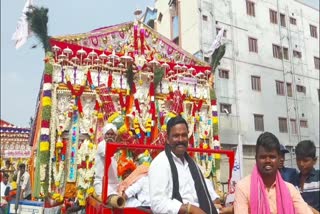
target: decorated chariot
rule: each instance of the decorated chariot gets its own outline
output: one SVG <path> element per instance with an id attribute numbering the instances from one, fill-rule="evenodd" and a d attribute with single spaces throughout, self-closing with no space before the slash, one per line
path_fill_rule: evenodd
<path id="1" fill-rule="evenodd" d="M 172 116 L 181 115 L 187 120 L 189 127 L 189 143 L 190 151 L 195 159 L 204 169 L 204 175 L 215 183 L 215 187 L 219 190 L 220 172 L 220 154 L 226 154 L 229 158 L 230 170 L 233 163 L 233 152 L 220 150 L 220 145 L 218 131 L 218 117 L 217 104 L 214 89 L 213 69 L 206 63 L 185 52 L 172 42 L 141 22 L 136 21 L 98 29 L 86 33 L 54 37 L 50 38 L 51 52 L 47 52 L 45 59 L 45 67 L 40 90 L 36 116 L 31 138 L 34 152 L 31 170 L 33 175 L 32 179 L 33 193 L 34 198 L 44 198 L 49 206 L 66 204 L 72 199 L 76 199 L 81 207 L 87 206 L 87 213 L 100 213 L 101 209 L 107 210 L 105 194 L 101 203 L 90 196 L 94 193 L 93 185 L 96 146 L 102 139 L 102 128 L 106 122 L 115 124 L 118 130 L 120 144 L 112 144 L 110 151 L 106 157 L 107 164 L 113 152 L 117 150 L 126 150 L 129 158 L 134 159 L 147 149 L 153 157 L 162 149 L 166 138 L 166 123 Z"/>

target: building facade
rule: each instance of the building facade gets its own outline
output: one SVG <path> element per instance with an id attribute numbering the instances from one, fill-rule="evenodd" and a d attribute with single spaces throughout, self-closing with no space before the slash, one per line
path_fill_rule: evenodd
<path id="1" fill-rule="evenodd" d="M 251 0 L 234 1 L 230 0 L 190 0 L 186 1 L 176 0 L 155 0 L 155 10 L 150 10 L 145 17 L 155 17 L 152 24 L 158 32 L 171 39 L 185 50 L 208 62 L 211 58 L 203 54 L 208 50 L 219 30 L 224 29 L 223 40 L 226 44 L 226 52 L 215 72 L 215 86 L 219 105 L 220 135 L 222 148 L 229 149 L 235 148 L 241 139 L 243 145 L 244 169 L 244 174 L 248 174 L 251 170 L 254 163 L 255 146 L 257 137 L 265 130 L 274 133 L 279 139 L 291 152 L 287 157 L 287 165 L 295 167 L 294 147 L 300 140 L 311 139 L 319 147 L 319 68 L 320 64 L 319 47 L 319 10 L 296 0 L 267 0 L 263 1 Z"/>

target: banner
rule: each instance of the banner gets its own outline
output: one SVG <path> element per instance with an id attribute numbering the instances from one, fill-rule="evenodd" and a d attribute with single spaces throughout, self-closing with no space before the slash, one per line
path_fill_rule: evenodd
<path id="1" fill-rule="evenodd" d="M 209 57 L 213 54 L 215 50 L 219 48 L 222 44 L 222 40 L 224 31 L 225 30 L 223 26 L 219 31 L 215 39 L 211 45 L 209 49 L 210 50 L 204 51 L 204 56 Z"/>
<path id="2" fill-rule="evenodd" d="M 239 141 L 236 152 L 235 156 L 235 160 L 232 173 L 232 177 L 231 177 L 229 185 L 228 194 L 226 198 L 225 205 L 227 206 L 233 204 L 235 195 L 234 196 L 235 191 L 235 187 L 237 183 L 243 176 L 243 159 L 242 140 L 240 134 L 239 137 Z"/>
<path id="3" fill-rule="evenodd" d="M 31 154 L 31 150 L 4 150 L 4 158 L 30 158 Z"/>

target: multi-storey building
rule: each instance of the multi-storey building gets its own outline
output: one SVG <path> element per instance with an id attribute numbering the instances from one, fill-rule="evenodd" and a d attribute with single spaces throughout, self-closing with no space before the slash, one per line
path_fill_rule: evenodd
<path id="1" fill-rule="evenodd" d="M 204 54 L 209 48 L 219 30 L 224 28 L 224 41 L 226 45 L 226 52 L 215 72 L 215 85 L 219 105 L 220 137 L 222 147 L 229 149 L 236 146 L 240 139 L 243 143 L 244 169 L 244 174 L 248 174 L 251 170 L 254 163 L 255 145 L 257 137 L 265 130 L 274 133 L 279 139 L 291 152 L 287 157 L 287 165 L 295 167 L 294 147 L 300 140 L 311 139 L 319 146 L 319 68 L 320 64 L 319 45 L 319 10 L 297 0 L 243 0 L 239 1 L 227 0 L 190 0 L 186 1 L 176 0 L 155 0 L 155 9 L 147 9 L 145 20 L 160 33 L 171 39 L 184 49 L 204 60 L 209 61 L 210 57 Z"/>

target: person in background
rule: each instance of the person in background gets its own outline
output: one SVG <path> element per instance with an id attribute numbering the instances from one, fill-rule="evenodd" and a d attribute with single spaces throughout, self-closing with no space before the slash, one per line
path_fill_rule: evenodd
<path id="1" fill-rule="evenodd" d="M 95 196 L 97 199 L 101 200 L 102 192 L 102 186 L 104 174 L 105 163 L 106 143 L 111 142 L 116 142 L 117 134 L 117 129 L 115 125 L 111 123 L 107 123 L 103 128 L 104 138 L 98 145 L 95 159 L 95 176 L 94 180 Z M 108 171 L 108 190 L 107 194 L 108 196 L 112 194 L 117 194 L 117 188 L 119 183 L 118 179 L 117 170 L 117 161 L 115 155 L 111 158 L 111 164 Z"/>
<path id="2" fill-rule="evenodd" d="M 284 166 L 285 158 L 285 154 L 289 152 L 284 145 L 280 144 L 280 157 L 279 170 L 282 177 L 284 181 L 288 182 L 294 185 L 296 185 L 296 178 L 298 174 L 297 170 L 293 168 L 289 168 Z"/>
<path id="3" fill-rule="evenodd" d="M 213 204 L 203 176 L 199 168 L 192 158 L 188 155 L 187 150 L 189 141 L 188 136 L 188 126 L 186 120 L 179 116 L 170 119 L 167 123 L 167 142 L 165 145 L 165 151 L 160 152 L 151 163 L 148 174 L 149 178 L 149 187 L 152 213 L 181 214 L 189 213 L 206 214 L 216 214 L 217 212 Z"/>
<path id="4" fill-rule="evenodd" d="M 20 175 L 20 179 L 18 181 L 18 185 L 22 186 L 21 187 L 20 198 L 22 200 L 31 200 L 31 187 L 30 176 L 28 172 L 26 170 L 26 165 L 23 163 L 22 162 L 19 166 Z"/>
<path id="5" fill-rule="evenodd" d="M 312 207 L 313 213 L 320 213 L 320 171 L 315 169 L 314 166 L 317 161 L 315 144 L 309 140 L 305 140 L 298 143 L 295 149 L 296 159 L 297 165 L 300 171 L 297 181 L 297 185 L 303 198 L 310 207 Z"/>
<path id="6" fill-rule="evenodd" d="M 283 180 L 278 169 L 280 160 L 280 143 L 276 136 L 269 132 L 265 132 L 258 137 L 256 145 L 256 164 L 251 174 L 240 180 L 236 185 L 234 207 L 234 213 L 249 214 L 249 213 L 282 214 L 282 213 L 289 214 L 312 214 L 311 210 L 302 198 L 298 190 L 291 184 Z"/>
<path id="7" fill-rule="evenodd" d="M 9 174 L 5 173 L 3 173 L 2 178 L 2 180 L 0 186 L 1 195 L 0 196 L 3 197 L 8 195 L 11 188 L 9 182 L 8 183 L 9 178 Z"/>
<path id="8" fill-rule="evenodd" d="M 9 159 L 8 158 L 5 162 L 5 166 L 2 167 L 0 171 L 3 173 L 7 173 L 9 176 L 9 182 L 13 181 L 12 180 L 12 178 L 16 171 L 15 167 L 13 165 Z"/>

